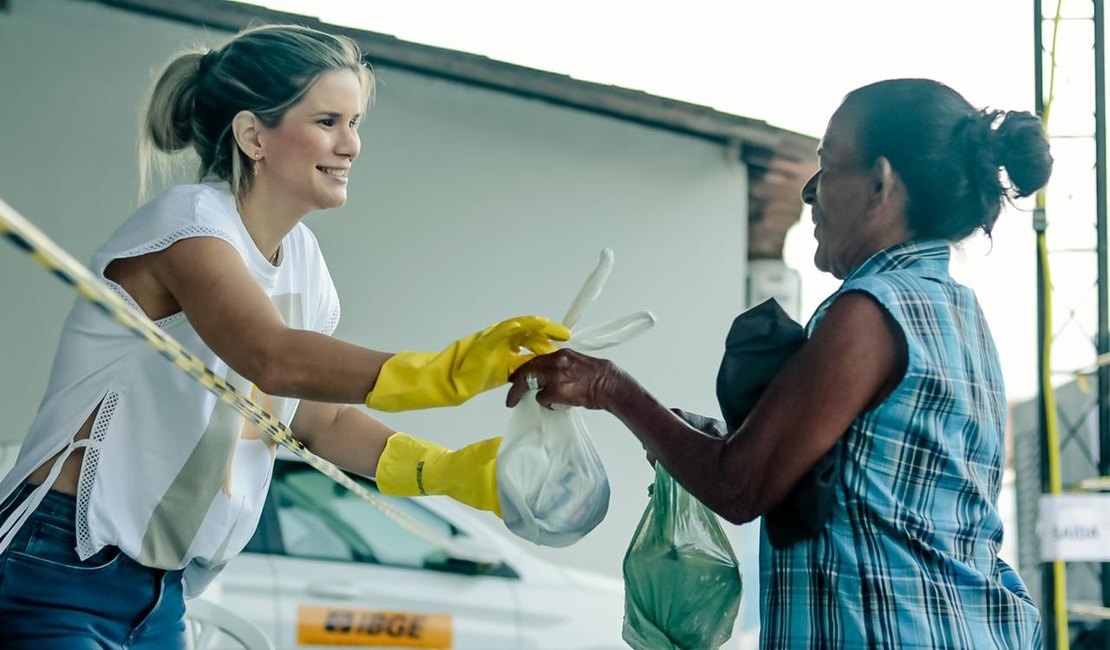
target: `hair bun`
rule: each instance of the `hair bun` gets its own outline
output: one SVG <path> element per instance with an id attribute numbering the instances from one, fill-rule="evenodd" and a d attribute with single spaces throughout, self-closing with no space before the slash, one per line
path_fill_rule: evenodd
<path id="1" fill-rule="evenodd" d="M 179 56 L 169 63 L 154 87 L 147 112 L 146 125 L 153 145 L 162 152 L 171 153 L 184 149 L 190 145 L 194 138 L 193 128 L 194 100 L 200 77 L 203 55 L 198 52 L 191 52 Z"/>
<path id="2" fill-rule="evenodd" d="M 216 51 L 211 49 L 201 56 L 198 62 L 197 77 L 197 85 L 201 82 L 206 75 L 208 71 L 214 64 L 217 57 L 218 56 Z"/>
<path id="3" fill-rule="evenodd" d="M 1041 121 L 1030 112 L 1009 111 L 998 114 L 1002 117 L 994 132 L 994 158 L 997 165 L 1005 170 L 1009 178 L 1013 193 L 1020 197 L 1029 196 L 1045 185 L 1051 174 L 1053 161 Z"/>

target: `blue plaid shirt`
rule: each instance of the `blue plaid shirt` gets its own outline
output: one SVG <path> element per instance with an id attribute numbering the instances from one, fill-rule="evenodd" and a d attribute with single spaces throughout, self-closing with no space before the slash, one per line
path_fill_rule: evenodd
<path id="1" fill-rule="evenodd" d="M 839 454 L 840 470 L 831 520 L 816 536 L 782 550 L 772 549 L 764 533 L 761 542 L 761 647 L 766 648 L 968 648 L 1041 648 L 1040 618 L 1018 574 L 997 557 L 1003 534 L 997 504 L 1001 482 L 1006 404 L 997 352 L 974 293 L 948 275 L 949 249 L 945 241 L 915 241 L 882 250 L 864 262 L 816 312 L 806 329 L 811 335 L 835 298 L 848 291 L 865 292 L 883 306 L 900 328 L 908 345 L 908 364 L 903 381 L 877 408 L 859 415 L 831 453 Z"/>

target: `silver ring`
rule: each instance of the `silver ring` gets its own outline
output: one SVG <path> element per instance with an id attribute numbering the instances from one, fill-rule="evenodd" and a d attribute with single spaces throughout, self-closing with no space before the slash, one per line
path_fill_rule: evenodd
<path id="1" fill-rule="evenodd" d="M 533 373 L 528 373 L 525 377 L 527 387 L 533 391 L 538 391 L 540 388 L 537 376 Z"/>

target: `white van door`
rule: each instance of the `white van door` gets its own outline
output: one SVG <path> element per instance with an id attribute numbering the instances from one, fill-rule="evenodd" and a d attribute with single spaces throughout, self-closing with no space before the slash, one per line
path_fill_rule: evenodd
<path id="1" fill-rule="evenodd" d="M 249 546 L 246 551 L 235 557 L 203 594 L 203 598 L 225 608 L 254 625 L 269 639 L 276 639 L 280 628 L 279 613 L 275 597 L 276 573 L 272 555 L 262 552 L 255 552 Z M 219 643 L 210 643 L 209 648 L 220 650 L 239 647 L 222 638 Z"/>
<path id="2" fill-rule="evenodd" d="M 449 559 L 435 545 L 403 529 L 367 502 L 301 462 L 278 460 L 271 489 L 271 515 L 262 522 L 278 531 L 262 531 L 255 537 L 273 539 L 272 556 L 276 578 L 278 648 L 320 648 L 340 646 L 490 650 L 519 648 L 518 614 L 513 586 L 520 578 L 506 565 L 479 565 L 465 560 Z M 464 534 L 451 522 L 409 500 L 381 497 L 445 537 Z"/>

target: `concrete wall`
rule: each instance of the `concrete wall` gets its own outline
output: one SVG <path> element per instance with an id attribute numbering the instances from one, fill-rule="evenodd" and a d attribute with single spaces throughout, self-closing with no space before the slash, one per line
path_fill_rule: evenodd
<path id="1" fill-rule="evenodd" d="M 363 152 L 352 173 L 348 206 L 307 218 L 324 249 L 344 306 L 338 337 L 383 350 L 435 348 L 504 317 L 530 312 L 560 318 L 604 246 L 616 251 L 616 268 L 604 294 L 582 321 L 584 326 L 646 307 L 659 317 L 655 330 L 608 354 L 668 404 L 715 415 L 714 380 L 727 327 L 743 305 L 746 249 L 746 170 L 715 145 L 668 132 L 380 67 L 378 100 L 363 125 Z M 0 21 L 0 196 L 82 261 L 135 206 L 138 186 L 135 145 L 140 102 L 154 73 L 180 48 L 197 43 L 217 46 L 229 36 L 89 3 L 64 0 L 14 0 Z M 0 409 L 5 415 L 0 440 L 20 441 L 41 397 L 61 324 L 74 298 L 67 288 L 10 247 L 0 247 Z M 638 442 L 611 416 L 591 412 L 585 416 L 614 488 L 609 517 L 592 535 L 570 549 L 537 551 L 560 562 L 619 575 L 620 560 L 645 503 L 651 475 Z M 459 408 L 382 417 L 390 425 L 455 446 L 500 432 L 509 419 L 501 389 Z M 755 547 L 750 530 L 741 553 L 748 559 L 745 619 L 755 618 Z"/>

